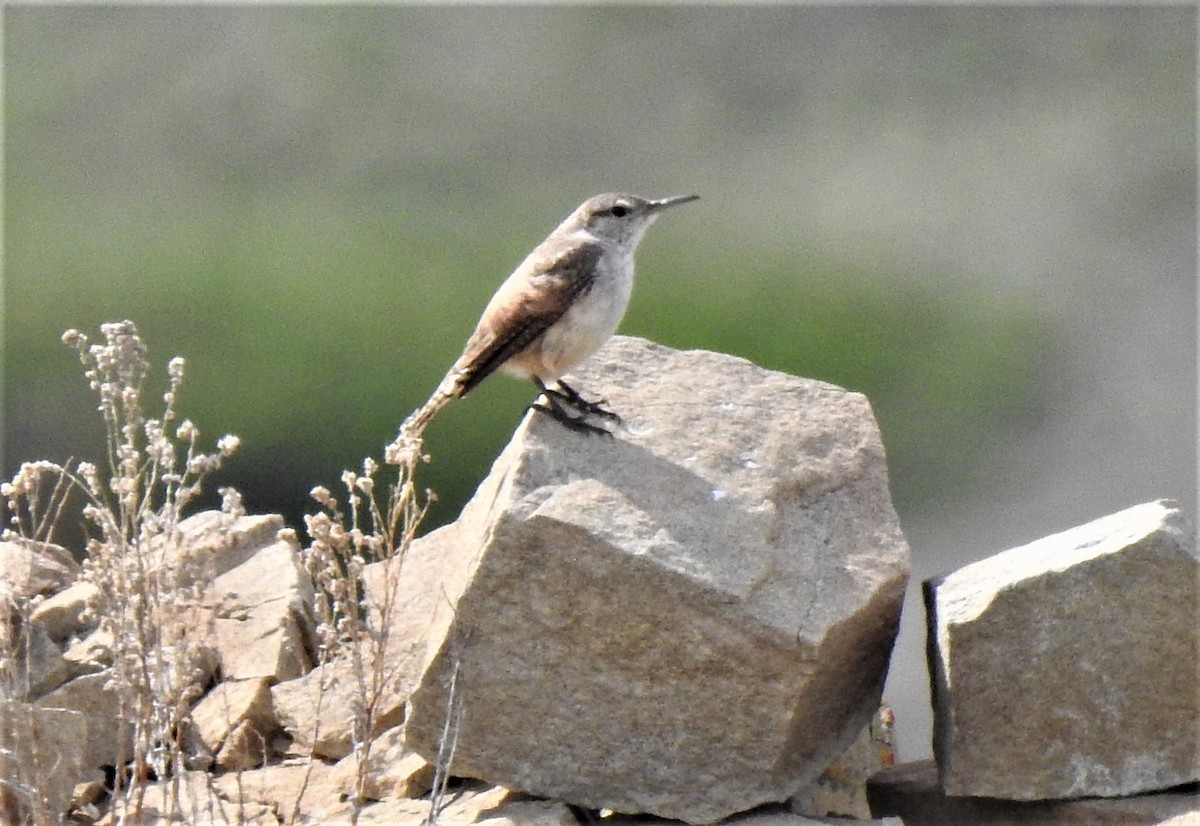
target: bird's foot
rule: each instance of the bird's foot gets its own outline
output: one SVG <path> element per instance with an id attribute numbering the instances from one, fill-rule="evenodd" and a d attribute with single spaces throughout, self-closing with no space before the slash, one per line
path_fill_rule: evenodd
<path id="1" fill-rule="evenodd" d="M 604 407 L 607 403 L 604 398 L 593 402 L 585 399 L 574 389 L 560 379 L 557 383 L 558 387 L 555 391 L 542 386 L 543 392 L 556 397 L 561 401 L 565 402 L 580 412 L 586 414 L 596 415 L 620 424 L 622 420 L 618 414 Z"/>
<path id="2" fill-rule="evenodd" d="M 573 416 L 566 411 L 554 396 L 547 394 L 550 404 L 535 402 L 530 405 L 529 409 L 537 411 L 549 416 L 553 419 L 569 429 L 580 433 L 602 435 L 612 437 L 612 432 L 606 429 L 590 423 L 586 420 L 587 412 L 580 412 L 578 416 Z"/>

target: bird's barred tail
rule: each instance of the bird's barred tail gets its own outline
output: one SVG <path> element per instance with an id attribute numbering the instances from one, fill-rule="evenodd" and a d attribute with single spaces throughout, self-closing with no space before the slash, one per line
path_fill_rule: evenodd
<path id="1" fill-rule="evenodd" d="M 454 397 L 454 393 L 448 393 L 439 388 L 422 407 L 412 413 L 404 422 L 401 427 L 401 432 L 414 436 L 419 437 L 432 418 Z"/>
<path id="2" fill-rule="evenodd" d="M 438 388 L 424 404 L 405 419 L 394 442 L 387 446 L 385 453 L 388 463 L 401 464 L 420 454 L 423 430 L 437 413 L 453 398 L 459 395 L 459 381 L 457 375 L 451 374 L 446 377 Z"/>

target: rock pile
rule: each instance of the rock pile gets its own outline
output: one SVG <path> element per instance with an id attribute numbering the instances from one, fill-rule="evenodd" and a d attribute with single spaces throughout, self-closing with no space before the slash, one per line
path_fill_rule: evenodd
<path id="1" fill-rule="evenodd" d="M 1193 532 L 1171 502 L 1143 504 L 973 564 L 925 583 L 935 722 L 935 762 L 885 770 L 874 779 L 871 792 L 875 811 L 901 815 L 906 824 L 962 823 L 1165 823 L 1185 813 L 1200 823 L 1194 787 L 1165 794 L 1157 793 L 1200 781 L 1200 565 Z"/>
<path id="2" fill-rule="evenodd" d="M 177 687 L 181 752 L 168 777 L 149 784 L 137 823 L 349 823 L 419 824 L 429 815 L 437 763 L 453 776 L 437 822 L 561 826 L 602 817 L 606 826 L 645 822 L 646 814 L 693 823 L 804 826 L 808 816 L 902 817 L 906 824 L 1190 823 L 1199 820 L 1194 794 L 1200 775 L 1200 642 L 1195 536 L 1169 502 L 1149 503 L 926 582 L 938 760 L 891 767 L 890 717 L 880 697 L 908 572 L 908 551 L 889 500 L 882 444 L 865 398 L 835 387 L 763 370 L 739 359 L 617 338 L 577 380 L 627 419 L 613 439 L 581 436 L 537 415 L 525 419 L 458 521 L 413 543 L 401 565 L 367 565 L 360 583 L 383 648 L 355 647 L 321 664 L 312 585 L 299 542 L 279 517 L 199 513 L 155 551 L 188 596 L 168 609 L 170 655 L 155 667 L 178 667 L 192 682 Z M 121 813 L 104 810 L 105 786 L 131 748 L 110 638 L 96 623 L 101 593 L 61 547 L 0 541 L 0 678 L 0 822 L 54 823 L 70 809 L 76 822 L 116 823 Z M 378 654 L 382 679 L 367 692 L 360 664 Z M 368 697 L 374 710 L 372 731 L 355 723 Z"/>
<path id="3" fill-rule="evenodd" d="M 527 418 L 458 522 L 414 543 L 397 577 L 380 565 L 367 568 L 363 584 L 375 610 L 393 598 L 387 651 L 360 823 L 419 823 L 429 812 L 428 793 L 449 708 L 455 743 L 450 774 L 480 779 L 458 782 L 439 822 L 576 823 L 571 807 L 664 815 L 704 824 L 760 806 L 741 820 L 803 825 L 802 813 L 848 812 L 865 799 L 847 781 L 891 760 L 886 727 L 872 729 L 908 573 L 908 551 L 890 503 L 882 444 L 865 398 L 832 386 L 765 371 L 742 360 L 709 353 L 678 353 L 642 341 L 617 339 L 579 383 L 624 413 L 628 425 L 612 439 L 586 438 L 540 416 Z M 140 822 L 348 822 L 363 736 L 351 726 L 361 687 L 348 656 L 317 667 L 311 585 L 296 538 L 277 517 L 203 513 L 186 520 L 165 563 L 206 571 L 181 632 L 195 638 L 196 685 L 182 735 L 185 757 L 170 783 L 151 783 Z M 8 808 L 98 816 L 88 804 L 103 793 L 100 772 L 120 751 L 109 649 L 87 608 L 97 596 L 60 551 L 44 548 L 21 554 L 5 584 L 18 604 L 40 595 L 23 659 L 37 676 L 21 695 L 3 700 L 4 744 L 38 742 L 41 754 L 5 774 L 23 779 Z M 52 726 L 69 740 L 37 737 L 38 727 Z"/>

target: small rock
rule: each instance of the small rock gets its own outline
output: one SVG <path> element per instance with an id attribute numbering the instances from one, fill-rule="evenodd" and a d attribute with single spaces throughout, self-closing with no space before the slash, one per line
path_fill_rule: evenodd
<path id="1" fill-rule="evenodd" d="M 193 710 L 185 742 L 190 749 L 214 754 L 217 767 L 225 770 L 253 768 L 265 760 L 268 737 L 280 727 L 272 706 L 269 681 L 264 677 L 249 680 L 225 682 L 215 688 L 201 700 Z"/>
<path id="2" fill-rule="evenodd" d="M 1170 502 L 1147 503 L 997 555 L 925 583 L 935 715 L 934 749 L 946 794 L 1019 800 L 1130 795 L 1200 780 L 1200 755 L 1196 732 L 1200 731 L 1200 628 L 1195 612 L 1200 600 L 1200 565 L 1193 531 Z"/>
<path id="3" fill-rule="evenodd" d="M 826 767 L 816 782 L 793 797 L 789 802 L 794 813 L 810 817 L 836 816 L 868 821 L 872 817 L 866 793 L 866 780 L 883 768 L 895 763 L 894 740 L 894 715 L 889 707 L 884 705 L 842 756 Z"/>
<path id="4" fill-rule="evenodd" d="M 905 826 L 1094 826 L 1101 824 L 1128 826 L 1198 826 L 1200 822 L 1200 805 L 1194 789 L 1158 793 L 1124 798 L 1039 801 L 1017 801 L 983 798 L 947 796 L 942 789 L 934 760 L 924 760 L 897 765 L 880 771 L 868 782 L 868 797 L 874 816 L 900 816 Z"/>
<path id="5" fill-rule="evenodd" d="M 107 793 L 103 771 L 96 770 L 91 773 L 92 779 L 76 783 L 73 790 L 70 804 L 71 810 L 95 804 L 101 800 Z"/>
<path id="6" fill-rule="evenodd" d="M 197 513 L 180 522 L 174 540 L 173 564 L 187 568 L 194 567 L 208 579 L 214 578 L 243 564 L 262 549 L 279 541 L 277 536 L 284 527 L 284 520 L 279 514 L 234 516 L 214 510 Z"/>
<path id="7" fill-rule="evenodd" d="M 0 542 L 0 586 L 9 591 L 15 600 L 27 600 L 37 595 L 49 595 L 59 592 L 74 582 L 80 570 L 79 566 L 66 550 L 56 545 L 20 538 Z"/>
<path id="8" fill-rule="evenodd" d="M 97 628 L 85 637 L 69 647 L 63 655 L 65 659 L 84 671 L 95 671 L 110 667 L 113 663 L 112 649 L 113 639 L 111 631 L 106 628 Z"/>
<path id="9" fill-rule="evenodd" d="M 228 679 L 269 678 L 274 681 L 285 681 L 306 673 L 312 665 L 312 587 L 310 578 L 300 562 L 297 545 L 294 540 L 280 540 L 258 549 L 241 564 L 215 578 L 205 597 L 214 611 L 215 646 L 219 654 L 222 674 Z"/>
<path id="10" fill-rule="evenodd" d="M 434 767 L 417 754 L 404 750 L 402 728 L 396 727 L 384 732 L 373 741 L 361 796 L 363 800 L 380 800 L 388 797 L 409 798 L 420 797 L 430 790 L 434 776 Z M 350 797 L 357 792 L 359 762 L 357 756 L 351 752 L 334 766 L 331 782 L 342 793 Z"/>
<path id="11" fill-rule="evenodd" d="M 877 709 L 908 573 L 908 549 L 890 501 L 883 446 L 866 398 L 831 385 L 762 369 L 742 359 L 703 351 L 680 352 L 637 339 L 615 337 L 579 372 L 578 388 L 603 399 L 627 421 L 613 438 L 588 438 L 538 414 L 526 419 L 456 523 L 412 544 L 400 573 L 399 622 L 418 632 L 411 654 L 427 658 L 412 695 L 406 729 L 409 746 L 431 761 L 437 755 L 455 676 L 462 708 L 452 772 L 596 809 L 650 813 L 707 824 L 765 802 L 785 800 L 812 780 L 852 742 Z"/>
<path id="12" fill-rule="evenodd" d="M 54 641 L 61 643 L 73 636 L 77 636 L 90 630 L 91 626 L 83 619 L 84 613 L 94 602 L 98 593 L 97 585 L 87 581 L 78 581 L 50 597 L 34 608 L 30 618 L 42 626 Z"/>
<path id="13" fill-rule="evenodd" d="M 361 691 L 349 658 L 343 657 L 319 666 L 300 678 L 281 683 L 272 688 L 273 703 L 279 722 L 293 739 L 292 753 L 307 754 L 310 750 L 315 756 L 338 761 L 350 753 L 352 746 L 352 731 L 357 709 L 362 703 Z M 377 735 L 403 722 L 404 708 L 402 699 L 394 704 L 381 704 L 372 735 Z"/>

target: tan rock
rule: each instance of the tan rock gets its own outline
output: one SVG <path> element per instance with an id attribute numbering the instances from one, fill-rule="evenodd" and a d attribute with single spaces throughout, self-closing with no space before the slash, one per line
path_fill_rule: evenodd
<path id="1" fill-rule="evenodd" d="M 175 564 L 188 565 L 198 563 L 196 570 L 204 573 L 207 579 L 216 577 L 243 564 L 261 549 L 278 541 L 278 535 L 285 525 L 280 515 L 247 515 L 236 518 L 216 510 L 197 513 L 179 523 L 177 534 L 173 538 Z"/>
<path id="2" fill-rule="evenodd" d="M 382 733 L 372 742 L 361 794 L 362 800 L 379 800 L 389 797 L 412 798 L 420 797 L 430 790 L 434 776 L 434 767 L 423 758 L 404 748 L 402 728 L 396 727 Z M 359 776 L 359 757 L 351 752 L 334 766 L 331 782 L 346 797 L 356 795 Z"/>
<path id="3" fill-rule="evenodd" d="M 590 395 L 604 397 L 628 424 L 613 438 L 588 438 L 538 414 L 525 420 L 457 522 L 414 543 L 400 572 L 401 637 L 413 640 L 409 661 L 428 660 L 411 695 L 406 731 L 410 747 L 432 761 L 441 739 L 456 672 L 462 711 L 452 772 L 593 808 L 652 813 L 705 824 L 769 801 L 782 801 L 815 778 L 854 739 L 876 711 L 908 573 L 908 550 L 890 501 L 882 443 L 866 398 L 830 385 L 764 370 L 741 359 L 707 352 L 679 352 L 636 339 L 616 337 L 571 381 Z"/>
<path id="4" fill-rule="evenodd" d="M 215 688 L 201 700 L 193 710 L 187 738 L 190 749 L 203 751 L 216 756 L 215 761 L 218 768 L 229 770 L 250 768 L 262 764 L 266 756 L 266 744 L 271 734 L 280 727 L 272 706 L 269 680 L 264 677 L 249 680 L 225 682 Z"/>
<path id="5" fill-rule="evenodd" d="M 1193 530 L 1170 502 L 1150 502 L 994 556 L 925 583 L 934 692 L 935 750 L 946 794 L 1025 800 L 1090 796 L 1124 796 L 1200 780 L 1200 753 L 1196 732 L 1200 731 L 1200 629 L 1195 610 L 1200 601 L 1200 563 Z"/>
<path id="6" fill-rule="evenodd" d="M 304 823 L 310 818 L 323 816 L 325 812 L 340 805 L 339 795 L 330 782 L 332 767 L 318 760 L 309 765 L 305 760 L 294 760 L 287 763 L 267 766 L 238 773 L 229 773 L 218 776 L 212 782 L 224 800 L 264 806 L 278 814 L 287 823 L 293 811 L 298 809 Z"/>
<path id="7" fill-rule="evenodd" d="M 306 754 L 311 750 L 316 756 L 338 761 L 351 752 L 353 726 L 363 704 L 363 691 L 348 658 L 342 657 L 321 665 L 302 677 L 278 684 L 272 690 L 274 707 L 280 723 L 293 739 L 293 753 Z M 372 736 L 376 736 L 402 722 L 404 713 L 403 699 L 399 697 L 386 697 L 379 705 Z"/>
<path id="8" fill-rule="evenodd" d="M 97 585 L 87 581 L 78 581 L 50 597 L 34 608 L 31 614 L 31 619 L 42 626 L 50 637 L 57 642 L 61 642 L 90 630 L 93 625 L 84 619 L 85 612 L 95 601 L 98 591 Z"/>
<path id="9" fill-rule="evenodd" d="M 16 600 L 27 600 L 36 595 L 51 595 L 69 586 L 76 578 L 81 568 L 66 550 L 56 545 L 19 538 L 0 542 L 0 587 L 12 593 Z"/>
<path id="10" fill-rule="evenodd" d="M 1122 798 L 1039 801 L 1017 801 L 983 798 L 948 796 L 942 791 L 936 764 L 932 759 L 901 764 L 882 770 L 868 782 L 868 796 L 874 816 L 900 816 L 905 826 L 1095 826 L 1102 824 L 1126 826 L 1197 826 L 1200 822 L 1200 803 L 1193 791 L 1183 790 Z"/>
<path id="11" fill-rule="evenodd" d="M 91 778 L 77 783 L 73 789 L 70 804 L 70 809 L 75 809 L 96 804 L 108 793 L 105 787 L 105 777 L 103 771 L 94 770 L 89 773 L 85 772 L 83 776 Z"/>
<path id="12" fill-rule="evenodd" d="M 485 822 L 488 818 L 499 817 L 513 802 L 527 799 L 501 787 L 492 787 L 478 781 L 470 781 L 457 787 L 444 800 L 436 820 L 438 826 L 465 826 Z M 419 826 L 428 818 L 430 801 L 393 798 L 362 806 L 358 822 L 361 826 Z M 331 826 L 349 823 L 353 804 L 344 802 L 319 813 L 315 813 L 303 821 L 314 826 Z"/>
<path id="13" fill-rule="evenodd" d="M 291 539 L 278 541 L 258 549 L 238 566 L 215 578 L 206 597 L 215 612 L 213 643 L 219 653 L 222 672 L 227 679 L 269 678 L 274 681 L 289 680 L 308 671 L 312 663 L 312 584 L 300 562 L 297 543 Z"/>
<path id="14" fill-rule="evenodd" d="M 268 806 L 250 801 L 229 800 L 222 795 L 212 776 L 202 771 L 182 771 L 168 781 L 148 785 L 139 811 L 132 798 L 115 801 L 111 809 L 99 822 L 98 826 L 115 826 L 119 824 L 133 826 L 166 826 L 173 824 L 216 826 L 278 826 L 279 820 Z"/>
<path id="15" fill-rule="evenodd" d="M 113 640 L 111 631 L 106 628 L 97 628 L 85 637 L 71 645 L 63 654 L 64 658 L 79 668 L 88 671 L 100 670 L 111 666 L 113 662 L 112 649 Z"/>

